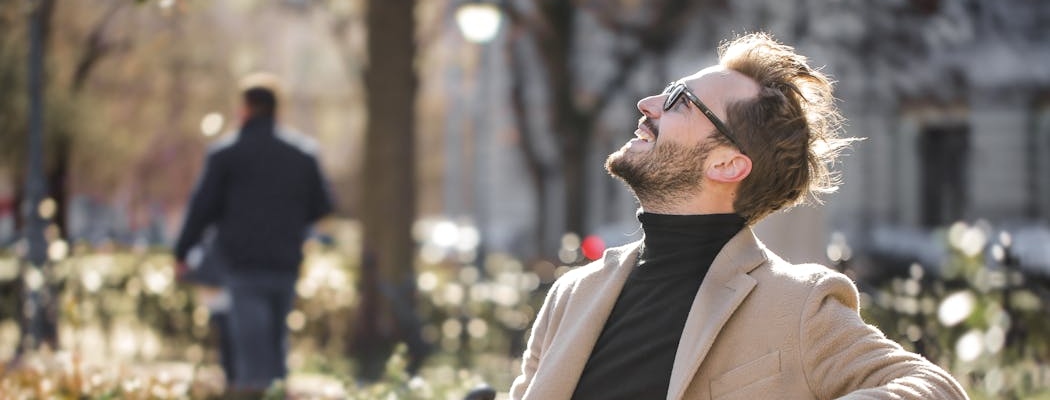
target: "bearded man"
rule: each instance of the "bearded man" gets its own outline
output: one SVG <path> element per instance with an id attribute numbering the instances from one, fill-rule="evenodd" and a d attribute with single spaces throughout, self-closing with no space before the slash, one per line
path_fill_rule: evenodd
<path id="1" fill-rule="evenodd" d="M 512 399 L 891 399 L 967 399 L 959 383 L 941 368 L 896 344 L 860 318 L 857 287 L 846 276 L 820 265 L 793 265 L 780 258 L 759 241 L 750 227 L 769 214 L 834 189 L 839 181 L 830 166 L 852 139 L 839 137 L 840 117 L 833 100 L 831 80 L 808 65 L 806 58 L 762 32 L 740 37 L 720 47 L 720 63 L 674 82 L 661 93 L 638 101 L 642 115 L 634 138 L 609 157 L 605 165 L 610 174 L 626 183 L 641 204 L 638 216 L 645 235 L 641 241 L 607 251 L 601 260 L 568 272 L 553 285 L 534 323 L 522 363 L 522 372 L 511 388 Z"/>

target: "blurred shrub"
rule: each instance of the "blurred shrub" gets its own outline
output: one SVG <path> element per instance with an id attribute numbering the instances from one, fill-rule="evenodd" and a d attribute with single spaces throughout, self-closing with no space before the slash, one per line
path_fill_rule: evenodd
<path id="1" fill-rule="evenodd" d="M 1050 296 L 1045 278 L 1023 272 L 1011 255 L 1010 236 L 1004 232 L 996 234 L 985 224 L 968 224 L 960 222 L 935 233 L 948 256 L 942 265 L 928 266 L 913 263 L 905 276 L 896 276 L 862 294 L 862 311 L 867 321 L 881 328 L 888 337 L 950 370 L 974 398 L 1026 399 L 1035 397 L 1050 398 L 1050 368 L 1046 365 L 1050 354 L 1050 314 L 1045 306 Z"/>
<path id="2" fill-rule="evenodd" d="M 0 376 L 0 392 L 26 398 L 54 397 L 59 398 L 202 398 L 222 393 L 215 333 L 209 330 L 209 313 L 201 288 L 174 280 L 173 261 L 166 249 L 122 248 L 91 249 L 78 246 L 63 259 L 54 261 L 46 278 L 59 300 L 60 349 L 23 355 L 16 367 Z M 506 389 L 517 370 L 515 362 L 523 349 L 524 334 L 542 297 L 540 277 L 524 269 L 520 262 L 497 254 L 490 255 L 484 267 L 443 259 L 419 263 L 417 307 L 424 337 L 436 350 L 416 379 L 389 371 L 384 381 L 364 387 L 353 381 L 354 366 L 347 352 L 358 294 L 356 276 L 358 260 L 332 247 L 313 242 L 307 244 L 303 272 L 296 286 L 298 301 L 286 321 L 292 333 L 289 362 L 293 375 L 289 382 L 276 385 L 271 391 L 295 393 L 298 387 L 315 386 L 310 398 L 341 392 L 354 398 L 446 398 L 451 394 L 465 393 L 483 381 Z M 15 349 L 17 337 L 0 335 L 0 348 Z M 14 325 L 14 312 L 0 314 L 0 327 Z M 0 265 L 19 265 L 13 255 L 0 255 Z M 15 273 L 0 284 L 15 287 L 19 277 Z M 390 365 L 403 365 L 404 354 L 395 354 Z M 191 370 L 176 377 L 164 368 Z M 4 297 L 5 308 L 17 299 Z"/>
<path id="3" fill-rule="evenodd" d="M 503 254 L 489 254 L 481 265 L 455 257 L 421 257 L 417 264 L 418 310 L 424 339 L 436 349 L 416 378 L 404 373 L 405 356 L 403 347 L 390 359 L 384 380 L 373 384 L 357 383 L 347 349 L 358 298 L 356 253 L 313 242 L 307 245 L 303 271 L 296 287 L 299 298 L 287 321 L 293 336 L 289 362 L 292 372 L 288 381 L 274 384 L 269 393 L 270 398 L 433 399 L 459 398 L 482 382 L 505 391 L 516 374 L 526 332 L 553 278 L 568 268 L 541 263 L 531 267 Z M 222 394 L 222 378 L 218 368 L 214 334 L 208 328 L 208 311 L 198 288 L 172 280 L 172 260 L 164 249 L 73 249 L 70 256 L 55 262 L 49 278 L 60 299 L 61 351 L 25 354 L 15 368 L 1 372 L 0 392 L 13 398 L 210 398 Z M 1008 236 L 993 235 L 983 227 L 958 224 L 938 234 L 949 256 L 942 266 L 912 265 L 905 274 L 880 281 L 876 287 L 861 282 L 864 319 L 880 327 L 892 339 L 949 369 L 975 398 L 1050 398 L 1050 354 L 1047 281 L 1019 271 L 1011 254 Z M 12 325 L 10 311 L 0 314 L 0 348 L 14 349 L 15 336 L 1 334 Z M 0 285 L 10 286 L 18 274 L 0 273 Z M 0 255 L 0 268 L 18 264 L 12 256 Z M 0 310 L 11 310 L 9 292 Z M 839 267 L 850 269 L 848 260 Z"/>

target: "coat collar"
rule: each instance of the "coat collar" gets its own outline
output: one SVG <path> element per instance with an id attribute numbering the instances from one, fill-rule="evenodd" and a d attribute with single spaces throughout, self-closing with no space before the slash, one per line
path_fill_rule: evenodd
<path id="1" fill-rule="evenodd" d="M 672 370 L 667 399 L 672 400 L 681 399 L 706 356 L 721 329 L 755 286 L 757 281 L 747 274 L 768 260 L 764 245 L 759 241 L 750 227 L 745 227 L 725 245 L 714 260 L 700 287 L 689 312 L 676 354 Z"/>

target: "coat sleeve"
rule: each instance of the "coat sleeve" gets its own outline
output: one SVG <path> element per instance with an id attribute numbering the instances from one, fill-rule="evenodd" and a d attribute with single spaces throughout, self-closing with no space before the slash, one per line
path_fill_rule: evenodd
<path id="1" fill-rule="evenodd" d="M 200 241 L 203 231 L 211 224 L 218 220 L 221 214 L 224 201 L 224 189 L 226 171 L 216 153 L 211 153 L 206 160 L 204 169 L 198 181 L 193 193 L 180 234 L 175 245 L 174 253 L 176 260 L 184 260 L 190 249 Z"/>
<path id="2" fill-rule="evenodd" d="M 967 395 L 956 380 L 944 370 L 917 354 L 905 350 L 897 343 L 888 339 L 876 328 L 865 323 L 859 315 L 856 288 L 849 279 L 839 273 L 829 273 L 819 277 L 804 306 L 801 317 L 800 351 L 807 382 L 814 394 L 821 399 L 839 398 L 855 400 L 870 399 L 967 399 Z"/>
<path id="3" fill-rule="evenodd" d="M 548 292 L 543 304 L 539 311 L 533 324 L 526 348 L 523 355 L 521 365 L 522 372 L 513 382 L 510 391 L 510 399 L 515 400 L 522 399 L 532 384 L 535 373 L 549 343 L 547 339 L 549 335 L 548 329 L 551 329 L 551 321 L 554 316 L 560 294 L 560 285 L 563 281 L 558 279 Z"/>

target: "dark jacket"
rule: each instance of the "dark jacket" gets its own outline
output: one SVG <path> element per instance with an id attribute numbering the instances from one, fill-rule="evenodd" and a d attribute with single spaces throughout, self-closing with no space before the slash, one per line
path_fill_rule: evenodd
<path id="1" fill-rule="evenodd" d="M 282 279 L 296 275 L 302 259 L 301 247 L 311 224 L 331 211 L 332 203 L 315 154 L 317 146 L 312 139 L 276 127 L 272 118 L 255 118 L 247 121 L 238 134 L 216 144 L 210 149 L 202 175 L 195 188 L 183 227 L 175 248 L 176 259 L 184 260 L 191 247 L 199 242 L 205 229 L 214 224 L 218 231 L 214 248 L 223 255 L 231 276 L 251 276 L 263 272 L 274 272 Z"/>

